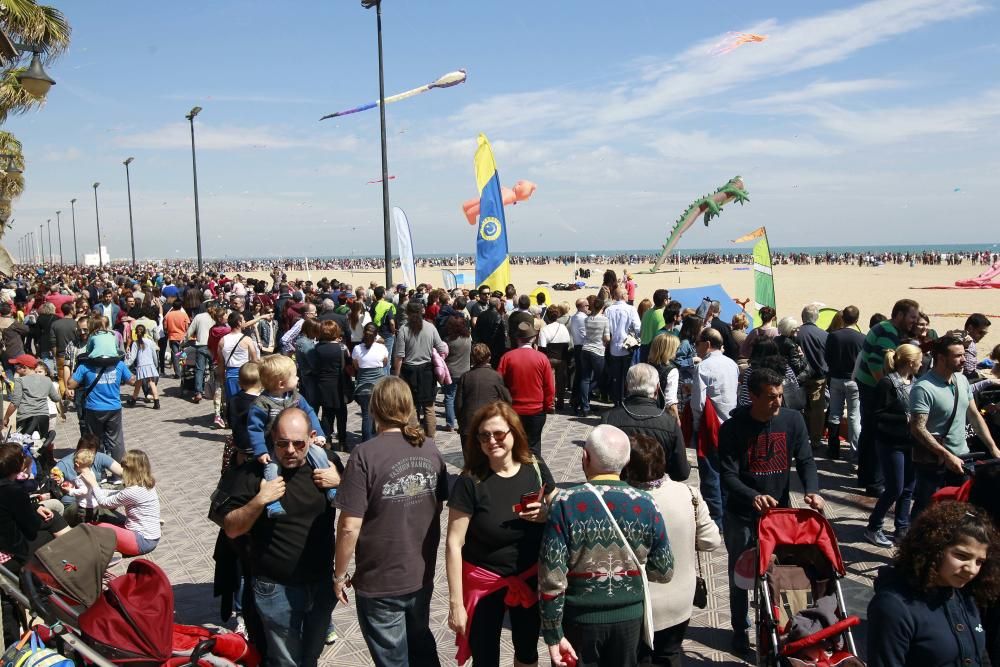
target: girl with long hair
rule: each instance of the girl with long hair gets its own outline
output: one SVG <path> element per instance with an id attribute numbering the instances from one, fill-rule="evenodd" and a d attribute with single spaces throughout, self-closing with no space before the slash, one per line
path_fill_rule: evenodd
<path id="1" fill-rule="evenodd" d="M 97 525 L 114 530 L 117 538 L 116 550 L 126 556 L 144 555 L 155 549 L 161 537 L 160 522 L 160 504 L 156 489 L 156 481 L 152 473 L 149 459 L 144 451 L 136 449 L 127 451 L 122 463 L 122 477 L 123 489 L 115 492 L 108 492 L 100 486 L 91 468 L 82 469 L 80 476 L 94 495 L 100 506 L 109 509 L 121 508 L 125 514 L 125 526 L 103 523 Z"/>

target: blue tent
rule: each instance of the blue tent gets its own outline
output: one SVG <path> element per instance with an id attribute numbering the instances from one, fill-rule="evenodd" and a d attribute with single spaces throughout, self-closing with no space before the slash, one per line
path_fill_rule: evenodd
<path id="1" fill-rule="evenodd" d="M 744 312 L 740 306 L 734 302 L 721 285 L 715 284 L 706 286 L 669 290 L 671 299 L 679 301 L 684 308 L 692 308 L 697 309 L 705 298 L 719 301 L 721 306 L 721 319 L 728 323 L 734 315 Z M 748 312 L 748 332 L 753 326 L 753 319 Z"/>

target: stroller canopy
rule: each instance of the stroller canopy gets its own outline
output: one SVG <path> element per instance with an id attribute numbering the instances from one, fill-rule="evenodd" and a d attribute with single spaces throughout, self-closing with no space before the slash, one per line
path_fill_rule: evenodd
<path id="1" fill-rule="evenodd" d="M 845 576 L 845 569 L 836 538 L 831 525 L 820 513 L 810 509 L 775 508 L 767 511 L 758 519 L 758 551 L 757 574 L 762 577 L 770 566 L 776 547 L 786 545 L 811 545 L 823 554 L 838 575 Z"/>
<path id="2" fill-rule="evenodd" d="M 80 618 L 80 629 L 88 641 L 101 646 L 95 646 L 101 653 L 116 661 L 166 661 L 172 656 L 174 603 L 173 593 L 167 576 L 156 564 L 143 559 L 137 559 L 130 563 L 126 574 L 111 580 L 106 591 Z"/>
<path id="3" fill-rule="evenodd" d="M 85 606 L 90 606 L 100 595 L 102 588 L 102 579 L 116 547 L 116 535 L 111 529 L 81 524 L 37 550 L 34 555 L 34 560 L 28 567 L 48 584 L 67 594 Z"/>

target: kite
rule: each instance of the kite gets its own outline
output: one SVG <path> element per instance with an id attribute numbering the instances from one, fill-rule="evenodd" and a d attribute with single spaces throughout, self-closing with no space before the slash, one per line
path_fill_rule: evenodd
<path id="1" fill-rule="evenodd" d="M 732 32 L 727 34 L 727 38 L 715 46 L 712 51 L 713 55 L 721 55 L 729 53 L 746 44 L 763 42 L 767 40 L 769 36 L 750 33 L 744 33 Z"/>
<path id="2" fill-rule="evenodd" d="M 694 223 L 698 216 L 704 214 L 704 223 L 707 227 L 710 220 L 720 214 L 723 206 L 733 201 L 738 201 L 741 205 L 749 199 L 743 180 L 740 176 L 736 176 L 714 193 L 705 196 L 692 203 L 675 223 L 667 240 L 662 247 L 661 255 L 648 272 L 655 273 L 669 255 L 682 236 Z"/>
<path id="3" fill-rule="evenodd" d="M 501 188 L 502 200 L 504 206 L 516 204 L 517 202 L 529 200 L 537 188 L 536 184 L 532 182 L 524 180 L 516 182 L 513 189 L 509 188 Z M 480 209 L 480 198 L 466 200 L 462 205 L 463 211 L 470 225 L 476 225 Z"/>
<path id="4" fill-rule="evenodd" d="M 379 178 L 381 179 L 372 180 L 368 180 L 367 184 L 373 184 L 382 183 L 383 179 Z M 390 175 L 389 177 L 388 175 L 388 180 L 392 180 L 396 179 L 396 175 Z"/>
<path id="5" fill-rule="evenodd" d="M 396 102 L 428 91 L 437 88 L 445 88 L 454 86 L 466 82 L 466 72 L 463 68 L 459 70 L 447 73 L 431 83 L 388 97 L 384 98 L 385 104 Z M 375 108 L 379 106 L 379 102 L 377 101 L 372 103 L 326 115 L 319 120 L 324 120 L 351 114 Z"/>

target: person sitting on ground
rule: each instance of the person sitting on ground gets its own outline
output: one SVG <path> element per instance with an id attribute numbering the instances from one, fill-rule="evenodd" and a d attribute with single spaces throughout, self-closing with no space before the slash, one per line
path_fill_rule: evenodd
<path id="1" fill-rule="evenodd" d="M 648 364 L 640 363 L 633 366 L 628 370 L 626 377 L 626 397 L 624 402 L 605 413 L 602 419 L 602 423 L 618 427 L 629 436 L 645 435 L 652 438 L 658 442 L 663 449 L 667 472 L 672 480 L 683 482 L 691 475 L 679 422 L 662 407 L 657 404 L 656 398 L 659 391 L 659 375 L 654 367 Z"/>
<path id="2" fill-rule="evenodd" d="M 116 550 L 124 556 L 134 556 L 146 554 L 155 549 L 161 537 L 160 522 L 160 504 L 148 457 L 141 449 L 127 451 L 122 466 L 122 478 L 124 489 L 112 493 L 102 488 L 90 468 L 79 471 L 79 475 L 93 494 L 100 506 L 109 509 L 122 509 L 125 514 L 124 527 L 109 523 L 97 524 L 115 531 L 117 539 Z"/>
<path id="3" fill-rule="evenodd" d="M 78 449 L 73 455 L 74 467 L 77 477 L 72 481 L 63 481 L 61 488 L 66 494 L 74 499 L 76 506 L 75 521 L 74 525 L 81 522 L 91 523 L 97 519 L 98 502 L 96 497 L 81 475 L 82 471 L 89 469 L 94 465 L 95 451 L 90 449 Z"/>
<path id="4" fill-rule="evenodd" d="M 272 444 L 269 437 L 275 419 L 285 408 L 298 407 L 308 416 L 312 430 L 316 432 L 315 441 L 310 444 L 307 456 L 309 464 L 316 469 L 327 469 L 331 465 L 323 448 L 325 437 L 320 423 L 312 407 L 297 392 L 298 378 L 294 361 L 283 355 L 270 355 L 260 360 L 258 372 L 263 391 L 254 401 L 248 412 L 247 421 L 249 438 L 254 457 L 264 466 L 264 477 L 268 482 L 278 478 L 280 472 L 271 455 Z M 276 500 L 267 506 L 268 518 L 282 515 L 284 510 L 280 502 Z M 336 493 L 335 489 L 330 489 L 329 500 L 333 501 Z"/>
<path id="5" fill-rule="evenodd" d="M 967 503 L 943 502 L 931 506 L 918 517 L 900 545 L 892 565 L 881 568 L 874 585 L 875 593 L 868 606 L 867 658 L 869 667 L 925 667 L 929 665 L 960 665 L 981 666 L 990 664 L 978 605 L 987 606 L 995 603 L 1000 592 L 1000 565 L 997 558 L 997 534 L 986 511 Z"/>

